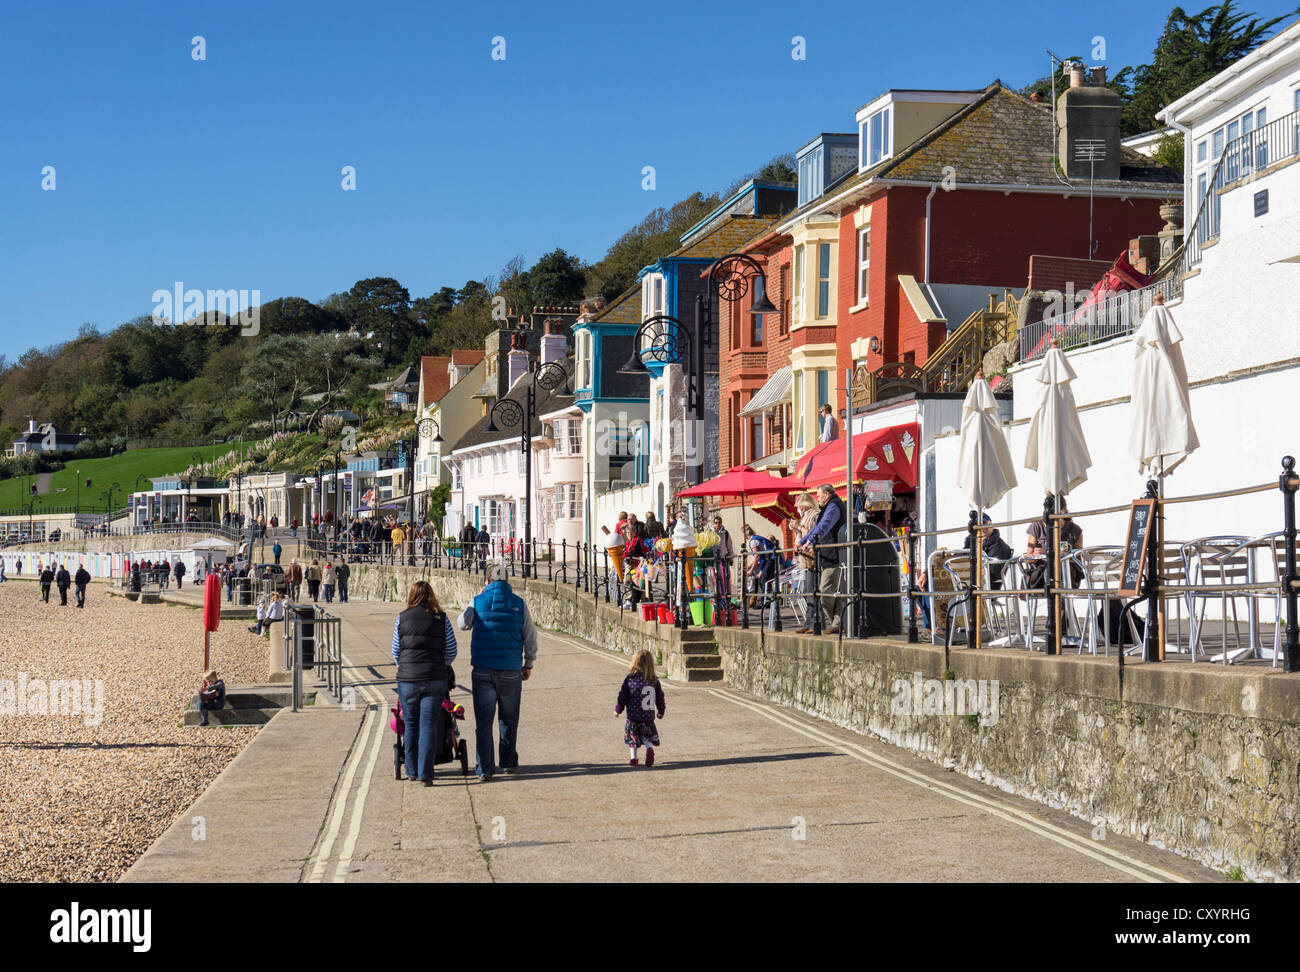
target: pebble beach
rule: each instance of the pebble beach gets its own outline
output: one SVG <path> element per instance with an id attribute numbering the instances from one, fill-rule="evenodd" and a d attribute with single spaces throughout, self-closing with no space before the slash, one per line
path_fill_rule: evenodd
<path id="1" fill-rule="evenodd" d="M 108 594 L 105 584 L 90 584 L 85 609 L 58 605 L 57 588 L 45 605 L 32 581 L 0 583 L 0 882 L 110 882 L 116 880 L 186 808 L 252 738 L 258 727 L 183 727 L 182 712 L 202 681 L 203 639 L 200 610 L 167 604 L 142 605 Z M 246 624 L 232 618 L 211 636 L 211 663 L 230 686 L 265 681 L 269 642 L 248 632 Z M 50 680 L 59 680 L 62 693 L 56 696 Z"/>

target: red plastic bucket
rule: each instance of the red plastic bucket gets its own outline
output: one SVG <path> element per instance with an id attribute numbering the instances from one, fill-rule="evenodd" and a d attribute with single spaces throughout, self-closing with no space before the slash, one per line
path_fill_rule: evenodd
<path id="1" fill-rule="evenodd" d="M 662 603 L 657 606 L 657 613 L 658 621 L 663 624 L 669 623 L 668 618 L 668 612 L 667 605 Z"/>
<path id="2" fill-rule="evenodd" d="M 648 621 L 655 620 L 657 605 L 652 603 L 644 603 L 640 605 L 642 615 L 642 619 Z"/>

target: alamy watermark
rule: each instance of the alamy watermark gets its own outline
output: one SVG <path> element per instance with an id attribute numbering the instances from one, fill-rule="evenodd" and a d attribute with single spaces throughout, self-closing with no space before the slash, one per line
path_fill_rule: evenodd
<path id="1" fill-rule="evenodd" d="M 103 722 L 104 688 L 102 680 L 80 679 L 49 679 L 29 678 L 25 672 L 19 672 L 17 679 L 0 678 L 0 717 L 45 716 L 82 717 L 86 726 L 98 726 Z"/>
<path id="2" fill-rule="evenodd" d="M 918 672 L 909 678 L 897 677 L 891 683 L 891 713 L 896 716 L 938 716 L 942 717 L 975 716 L 981 725 L 990 726 L 998 724 L 1000 716 L 999 680 L 951 679 L 925 678 Z"/>
<path id="3" fill-rule="evenodd" d="M 212 290 L 186 289 L 182 282 L 175 281 L 171 290 L 160 289 L 153 292 L 151 299 L 154 304 L 152 315 L 160 324 L 208 325 L 221 322 L 214 315 L 224 315 L 228 324 L 239 327 L 242 336 L 256 336 L 260 331 L 260 312 L 261 296 L 260 289 L 248 290 Z"/>

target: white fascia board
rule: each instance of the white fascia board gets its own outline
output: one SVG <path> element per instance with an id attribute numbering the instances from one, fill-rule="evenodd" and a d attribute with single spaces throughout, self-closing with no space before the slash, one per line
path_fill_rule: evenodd
<path id="1" fill-rule="evenodd" d="M 1211 78 L 1156 113 L 1156 119 L 1168 125 L 1174 119 L 1185 125 L 1212 113 L 1224 104 L 1234 101 L 1253 87 L 1261 84 L 1263 76 L 1278 68 L 1277 59 L 1293 52 L 1300 41 L 1300 20 L 1219 74 Z"/>

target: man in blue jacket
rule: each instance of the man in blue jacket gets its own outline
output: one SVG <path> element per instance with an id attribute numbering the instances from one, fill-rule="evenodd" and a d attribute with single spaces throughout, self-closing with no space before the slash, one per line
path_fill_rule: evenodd
<path id="1" fill-rule="evenodd" d="M 472 692 L 476 726 L 476 774 L 481 782 L 490 782 L 495 772 L 492 724 L 499 711 L 499 758 L 501 769 L 509 775 L 518 769 L 517 739 L 522 683 L 529 678 L 537 652 L 537 635 L 530 613 L 523 599 L 513 593 L 507 581 L 505 565 L 495 561 L 487 567 L 484 589 L 461 614 L 458 623 L 459 629 L 471 631 Z"/>
<path id="2" fill-rule="evenodd" d="M 847 521 L 844 501 L 840 499 L 831 485 L 825 483 L 819 487 L 817 499 L 820 506 L 819 520 L 800 546 L 811 552 L 814 541 L 818 544 L 818 558 L 820 603 L 824 619 L 823 632 L 837 635 L 840 627 L 836 596 L 839 592 L 841 577 L 841 547 L 832 545 L 842 542 L 844 537 L 843 528 Z"/>

